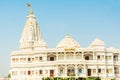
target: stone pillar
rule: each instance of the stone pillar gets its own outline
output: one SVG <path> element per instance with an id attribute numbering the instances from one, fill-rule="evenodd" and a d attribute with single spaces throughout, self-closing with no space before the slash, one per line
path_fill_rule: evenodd
<path id="1" fill-rule="evenodd" d="M 84 77 L 88 76 L 87 75 L 87 71 L 86 64 L 84 64 Z"/>
<path id="2" fill-rule="evenodd" d="M 118 67 L 118 73 L 120 76 L 120 67 Z M 120 77 L 119 75 L 118 77 Z"/>
<path id="3" fill-rule="evenodd" d="M 76 53 L 74 51 L 74 60 L 76 60 Z"/>
<path id="4" fill-rule="evenodd" d="M 58 65 L 56 65 L 55 76 L 56 77 L 58 77 L 58 72 L 59 74 L 58 69 Z"/>
<path id="5" fill-rule="evenodd" d="M 66 60 L 66 52 L 64 52 L 64 60 Z"/>
<path id="6" fill-rule="evenodd" d="M 95 56 L 96 58 L 94 50 L 93 52 L 93 58 L 94 62 L 96 59 Z"/>
<path id="7" fill-rule="evenodd" d="M 67 65 L 65 65 L 65 75 L 63 76 L 67 77 Z"/>
<path id="8" fill-rule="evenodd" d="M 96 65 L 96 74 L 98 77 L 98 65 Z"/>
<path id="9" fill-rule="evenodd" d="M 82 52 L 82 60 L 84 60 L 84 52 Z"/>
<path id="10" fill-rule="evenodd" d="M 105 66 L 105 75 L 104 73 L 106 79 L 107 75 L 107 68 Z"/>
<path id="11" fill-rule="evenodd" d="M 103 60 L 105 61 L 105 54 L 104 52 L 104 56 Z"/>
<path id="12" fill-rule="evenodd" d="M 118 61 L 120 61 L 120 52 L 118 56 Z"/>
<path id="13" fill-rule="evenodd" d="M 93 73 L 93 68 L 91 68 L 91 76 L 95 75 Z"/>
<path id="14" fill-rule="evenodd" d="M 77 65 L 75 65 L 75 77 L 79 76 L 76 74 L 78 73 L 77 70 Z"/>
<path id="15" fill-rule="evenodd" d="M 56 52 L 56 61 L 58 61 L 58 52 Z"/>
<path id="16" fill-rule="evenodd" d="M 113 64 L 112 73 L 115 79 L 115 73 L 114 66 Z"/>
<path id="17" fill-rule="evenodd" d="M 49 60 L 47 58 L 48 53 L 46 52 L 44 56 L 44 61 L 45 61 Z"/>

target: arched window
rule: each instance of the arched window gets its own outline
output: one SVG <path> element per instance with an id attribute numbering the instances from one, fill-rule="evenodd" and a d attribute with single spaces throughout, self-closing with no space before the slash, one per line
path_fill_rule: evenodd
<path id="1" fill-rule="evenodd" d="M 31 71 L 28 71 L 28 75 L 31 75 Z"/>
<path id="2" fill-rule="evenodd" d="M 69 68 L 67 71 L 68 76 L 75 76 L 75 69 L 73 68 Z"/>
<path id="3" fill-rule="evenodd" d="M 12 58 L 12 62 L 15 62 L 15 58 Z"/>
<path id="4" fill-rule="evenodd" d="M 120 68 L 116 67 L 114 69 L 115 74 L 118 74 L 119 73 L 119 69 Z"/>
<path id="5" fill-rule="evenodd" d="M 101 68 L 99 68 L 98 71 L 98 73 L 101 73 Z"/>
<path id="6" fill-rule="evenodd" d="M 82 64 L 78 64 L 77 67 L 78 67 L 77 70 L 77 74 L 80 75 L 82 74 L 83 66 Z"/>
<path id="7" fill-rule="evenodd" d="M 34 58 L 32 58 L 32 61 L 34 61 Z"/>
<path id="8" fill-rule="evenodd" d="M 98 54 L 97 59 L 100 59 L 100 55 L 99 56 Z"/>
<path id="9" fill-rule="evenodd" d="M 54 57 L 50 57 L 50 61 L 54 61 Z"/>
<path id="10" fill-rule="evenodd" d="M 114 61 L 118 61 L 118 56 L 116 55 L 113 56 Z"/>
<path id="11" fill-rule="evenodd" d="M 60 69 L 60 74 L 63 74 L 63 69 Z"/>
<path id="12" fill-rule="evenodd" d="M 28 58 L 29 63 L 31 60 L 31 58 Z"/>
<path id="13" fill-rule="evenodd" d="M 42 60 L 42 57 L 40 55 L 39 60 Z"/>
<path id="14" fill-rule="evenodd" d="M 59 69 L 59 75 L 63 75 L 64 71 L 64 69 L 65 68 L 61 67 Z"/>
<path id="15" fill-rule="evenodd" d="M 78 68 L 78 74 L 81 74 L 82 73 L 82 69 L 80 68 Z"/>
<path id="16" fill-rule="evenodd" d="M 64 75 L 64 71 L 65 67 L 64 65 L 59 65 L 58 68 L 58 75 L 60 76 Z"/>
<path id="17" fill-rule="evenodd" d="M 39 73 L 40 75 L 44 73 L 43 72 L 42 70 L 39 70 Z"/>
<path id="18" fill-rule="evenodd" d="M 67 69 L 67 75 L 70 76 L 75 76 L 75 70 L 74 65 L 69 65 Z"/>
<path id="19" fill-rule="evenodd" d="M 93 60 L 93 54 L 90 52 L 85 52 L 84 57 L 85 60 Z"/>
<path id="20" fill-rule="evenodd" d="M 48 55 L 47 58 L 48 61 L 55 61 L 56 60 L 56 56 L 54 55 Z"/>
<path id="21" fill-rule="evenodd" d="M 89 60 L 89 56 L 85 56 L 85 60 Z"/>

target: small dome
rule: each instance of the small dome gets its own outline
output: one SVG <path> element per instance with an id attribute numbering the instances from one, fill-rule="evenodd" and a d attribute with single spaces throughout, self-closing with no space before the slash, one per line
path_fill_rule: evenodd
<path id="1" fill-rule="evenodd" d="M 107 49 L 112 49 L 110 50 L 116 49 L 114 47 L 110 47 Z"/>
<path id="2" fill-rule="evenodd" d="M 105 46 L 105 45 L 104 41 L 101 40 L 97 38 L 97 39 L 94 40 L 90 45 L 90 47 L 95 47 L 98 46 L 96 47 L 104 46 Z"/>
<path id="3" fill-rule="evenodd" d="M 68 35 L 66 35 L 64 39 L 60 41 L 56 47 L 57 48 L 80 48 L 80 45 L 73 39 Z"/>

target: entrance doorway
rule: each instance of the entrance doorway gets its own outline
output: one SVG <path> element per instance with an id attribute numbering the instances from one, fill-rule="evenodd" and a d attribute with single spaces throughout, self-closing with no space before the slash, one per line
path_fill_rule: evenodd
<path id="1" fill-rule="evenodd" d="M 91 76 L 91 69 L 88 69 L 87 72 L 88 76 Z"/>
<path id="2" fill-rule="evenodd" d="M 50 77 L 54 77 L 54 70 L 50 70 Z"/>

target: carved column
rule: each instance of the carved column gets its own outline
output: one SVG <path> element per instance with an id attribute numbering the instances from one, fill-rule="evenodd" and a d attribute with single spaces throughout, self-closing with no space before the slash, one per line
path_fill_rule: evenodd
<path id="1" fill-rule="evenodd" d="M 84 52 L 82 52 L 82 60 L 84 60 Z"/>
<path id="2" fill-rule="evenodd" d="M 95 52 L 93 50 L 93 60 L 95 61 L 96 60 L 95 57 Z"/>
<path id="3" fill-rule="evenodd" d="M 58 69 L 58 65 L 56 65 L 56 74 L 55 72 L 56 77 L 58 77 L 58 73 L 59 73 Z"/>
<path id="4" fill-rule="evenodd" d="M 77 64 L 75 64 L 75 77 L 79 76 L 76 74 L 78 73 L 77 70 Z"/>
<path id="5" fill-rule="evenodd" d="M 74 51 L 74 60 L 76 60 L 76 53 Z"/>
<path id="6" fill-rule="evenodd" d="M 87 71 L 86 64 L 84 64 L 84 77 L 88 76 L 87 75 Z"/>
<path id="7" fill-rule="evenodd" d="M 67 74 L 67 65 L 65 65 L 65 75 L 64 75 L 66 78 Z"/>
<path id="8" fill-rule="evenodd" d="M 58 52 L 56 52 L 56 61 L 58 61 Z"/>

